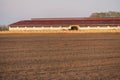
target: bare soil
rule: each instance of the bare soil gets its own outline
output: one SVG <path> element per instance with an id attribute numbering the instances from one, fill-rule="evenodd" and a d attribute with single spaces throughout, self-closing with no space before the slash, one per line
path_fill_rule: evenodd
<path id="1" fill-rule="evenodd" d="M 0 80 L 120 80 L 120 33 L 100 33 L 82 34 L 78 33 L 74 34 L 61 34 L 63 33 L 57 34 L 58 33 L 54 34 L 0 34 Z"/>

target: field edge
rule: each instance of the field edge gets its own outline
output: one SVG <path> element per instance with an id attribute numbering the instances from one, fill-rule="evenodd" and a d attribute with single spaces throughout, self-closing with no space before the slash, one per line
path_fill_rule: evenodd
<path id="1" fill-rule="evenodd" d="M 76 31 L 66 30 L 50 30 L 52 31 L 48 30 L 34 31 L 0 31 L 0 34 L 8 34 L 21 33 L 29 33 L 27 34 L 32 33 L 120 33 L 120 29 L 116 30 L 80 30 Z"/>

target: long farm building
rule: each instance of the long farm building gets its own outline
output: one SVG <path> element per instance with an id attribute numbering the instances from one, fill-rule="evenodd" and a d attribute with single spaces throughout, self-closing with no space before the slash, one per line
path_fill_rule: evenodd
<path id="1" fill-rule="evenodd" d="M 33 18 L 30 20 L 25 20 L 19 21 L 9 25 L 9 29 L 10 31 L 21 30 L 25 31 L 30 30 L 75 30 L 90 29 L 120 29 L 120 18 Z"/>

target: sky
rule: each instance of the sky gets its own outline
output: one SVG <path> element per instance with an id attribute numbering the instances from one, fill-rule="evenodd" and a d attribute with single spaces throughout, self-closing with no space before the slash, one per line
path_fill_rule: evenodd
<path id="1" fill-rule="evenodd" d="M 22 20 L 27 20 L 33 18 L 59 18 L 76 17 L 89 17 L 91 13 L 97 12 L 101 12 L 116 11 L 120 11 L 120 0 L 0 0 L 0 24 L 3 25 L 8 25 L 14 22 L 16 22 Z"/>

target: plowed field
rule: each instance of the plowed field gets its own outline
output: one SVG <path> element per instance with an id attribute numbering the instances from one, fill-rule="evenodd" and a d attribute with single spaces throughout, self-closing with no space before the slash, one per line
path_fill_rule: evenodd
<path id="1" fill-rule="evenodd" d="M 0 80 L 120 80 L 120 33 L 112 33 L 82 34 L 78 33 L 80 34 L 75 33 L 77 34 L 1 34 L 0 37 Z"/>

